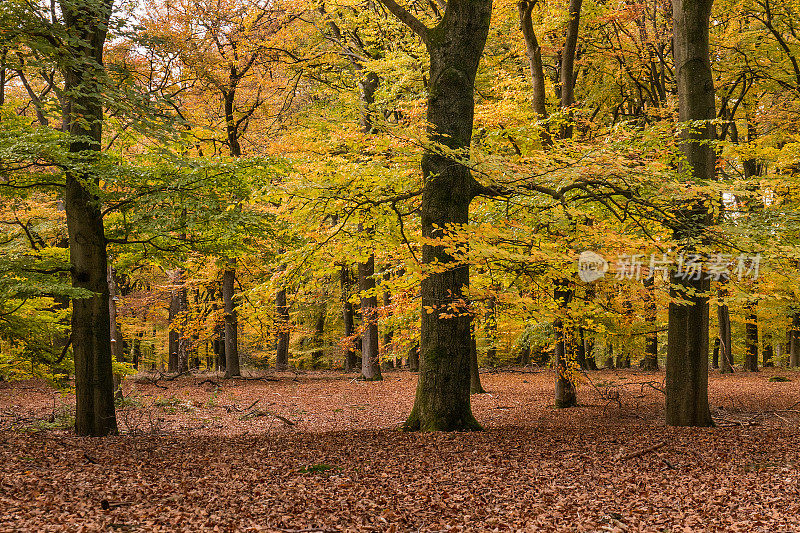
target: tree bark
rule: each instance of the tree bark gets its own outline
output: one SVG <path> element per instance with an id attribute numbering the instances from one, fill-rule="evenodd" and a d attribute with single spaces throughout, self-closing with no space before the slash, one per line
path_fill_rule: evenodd
<path id="1" fill-rule="evenodd" d="M 276 362 L 276 370 L 283 371 L 288 369 L 288 361 L 290 336 L 289 325 L 290 319 L 288 309 L 285 289 L 280 289 L 276 294 L 276 335 L 277 339 Z"/>
<path id="2" fill-rule="evenodd" d="M 774 366 L 773 358 L 775 354 L 771 334 L 764 334 L 763 337 L 762 365 L 765 368 Z"/>
<path id="3" fill-rule="evenodd" d="M 641 370 L 652 371 L 656 371 L 659 369 L 658 360 L 658 333 L 656 332 L 657 318 L 657 311 L 656 300 L 654 290 L 655 279 L 651 272 L 651 275 L 643 280 L 647 296 L 646 307 L 647 319 L 650 327 L 653 331 L 649 333 L 645 336 L 645 354 L 641 366 Z"/>
<path id="4" fill-rule="evenodd" d="M 604 365 L 604 369 L 614 369 L 614 362 L 613 345 L 610 343 L 606 343 L 606 357 Z"/>
<path id="5" fill-rule="evenodd" d="M 99 178 L 89 170 L 85 173 L 67 172 L 64 198 L 68 230 L 72 281 L 73 287 L 91 291 L 94 296 L 72 300 L 72 341 L 75 366 L 76 415 L 76 431 L 78 435 L 102 436 L 117 433 L 114 402 L 108 297 L 106 240 L 100 200 L 89 191 L 91 186 L 98 186 Z M 101 150 L 103 115 L 100 83 L 103 78 L 103 48 L 113 4 L 111 0 L 96 1 L 78 0 L 61 3 L 70 58 L 63 69 L 65 91 L 70 105 L 68 120 L 70 140 L 69 152 L 90 161 L 93 153 Z"/>
<path id="6" fill-rule="evenodd" d="M 587 366 L 587 369 L 596 371 L 598 368 L 595 355 L 594 353 L 595 341 L 590 338 L 585 337 L 584 342 L 584 348 Z"/>
<path id="7" fill-rule="evenodd" d="M 538 42 L 532 23 L 532 11 L 538 0 L 521 0 L 518 4 L 519 17 L 521 29 L 526 46 L 526 52 L 528 57 L 532 83 L 532 102 L 534 110 L 542 121 L 548 118 L 548 114 L 546 107 L 545 78 L 541 55 L 541 48 Z"/>
<path id="8" fill-rule="evenodd" d="M 759 345 L 758 324 L 756 309 L 756 303 L 750 301 L 745 307 L 746 314 L 745 333 L 745 342 L 746 346 L 745 357 L 743 367 L 743 371 L 758 372 Z"/>
<path id="9" fill-rule="evenodd" d="M 730 317 L 729 309 L 727 304 L 722 304 L 717 307 L 718 324 L 719 328 L 720 352 L 720 373 L 733 373 L 732 365 L 733 361 L 731 349 L 732 345 Z M 722 290 L 718 293 L 722 296 Z"/>
<path id="10" fill-rule="evenodd" d="M 423 246 L 422 265 L 443 265 L 425 273 L 422 281 L 421 366 L 414 406 L 404 426 L 406 430 L 474 430 L 482 428 L 471 412 L 469 368 L 471 339 L 470 322 L 464 291 L 469 285 L 469 266 L 455 260 L 444 245 L 435 244 L 451 227 L 467 224 L 470 202 L 479 189 L 468 167 L 440 150 L 425 150 L 422 159 L 423 186 L 421 210 Z M 430 56 L 430 80 L 428 89 L 427 118 L 429 139 L 466 158 L 471 142 L 474 112 L 474 84 L 478 66 L 487 38 L 492 8 L 492 0 L 449 0 L 441 22 L 431 30 L 392 0 L 380 0 L 387 8 L 422 37 Z"/>
<path id="11" fill-rule="evenodd" d="M 481 383 L 479 369 L 477 351 L 477 345 L 473 326 L 471 333 L 470 360 L 470 394 L 482 394 L 486 392 Z"/>
<path id="12" fill-rule="evenodd" d="M 408 367 L 411 372 L 418 372 L 419 368 L 419 345 L 415 343 L 409 351 L 408 356 Z"/>
<path id="13" fill-rule="evenodd" d="M 224 315 L 225 351 L 226 366 L 225 373 L 226 378 L 240 376 L 240 364 L 238 348 L 237 313 L 234 298 L 235 269 L 231 268 L 226 268 L 223 273 L 222 290 L 223 295 Z"/>
<path id="14" fill-rule="evenodd" d="M 376 284 L 374 277 L 374 254 L 371 254 L 367 261 L 358 265 L 359 288 L 362 294 L 360 301 L 363 328 L 362 355 L 362 375 L 367 381 L 382 380 L 379 355 L 378 336 L 377 297 L 375 293 Z"/>
<path id="15" fill-rule="evenodd" d="M 117 305 L 118 293 L 114 270 L 109 261 L 107 279 L 109 291 L 109 312 L 110 334 L 111 349 L 113 360 L 119 362 L 124 362 L 123 343 L 122 332 L 117 320 Z M 122 381 L 122 375 L 114 373 L 113 376 L 113 386 L 115 393 L 115 400 L 120 400 L 123 398 L 121 385 Z"/>
<path id="16" fill-rule="evenodd" d="M 800 367 L 800 311 L 795 310 L 792 314 L 792 320 L 791 324 L 789 345 L 790 363 L 790 367 Z"/>
<path id="17" fill-rule="evenodd" d="M 388 326 L 384 325 L 383 341 L 383 345 L 384 357 L 389 359 L 390 352 L 392 349 L 393 332 Z M 389 309 L 391 302 L 391 297 L 388 289 L 384 289 L 382 297 L 383 297 L 382 306 L 383 304 L 384 309 Z"/>
<path id="18" fill-rule="evenodd" d="M 666 424 L 673 426 L 713 426 L 708 401 L 708 301 L 709 279 L 694 280 L 673 272 L 671 278 L 671 301 L 668 312 L 669 321 L 666 378 Z M 709 24 L 712 0 L 673 0 L 674 46 L 680 122 L 703 120 L 712 121 L 715 117 L 715 95 L 709 55 Z M 700 181 L 713 179 L 715 174 L 715 155 L 709 142 L 715 136 L 713 127 L 710 123 L 685 129 L 682 133 L 683 141 L 681 145 L 684 156 L 681 170 L 690 172 L 693 178 Z M 705 230 L 710 222 L 709 212 L 699 197 L 694 203 L 676 213 L 678 222 L 673 229 L 674 236 L 686 253 L 692 253 L 694 243 L 705 241 Z"/>
<path id="19" fill-rule="evenodd" d="M 714 345 L 712 355 L 712 368 L 716 369 L 719 368 L 719 362 L 720 342 L 720 338 L 716 337 L 714 340 Z"/>
<path id="20" fill-rule="evenodd" d="M 555 396 L 555 406 L 560 409 L 577 406 L 577 398 L 575 384 L 572 378 L 571 360 L 573 356 L 572 343 L 570 336 L 570 328 L 564 325 L 563 318 L 559 317 L 552 323 L 556 334 L 555 355 L 556 379 Z M 554 297 L 561 312 L 566 315 L 574 292 L 563 279 L 555 283 Z"/>
<path id="21" fill-rule="evenodd" d="M 497 331 L 496 298 L 490 295 L 487 302 L 487 311 L 484 326 L 488 343 L 486 358 L 487 363 L 489 367 L 495 367 L 499 365 L 497 357 Z M 473 342 L 475 336 L 473 330 L 472 334 Z"/>
<path id="22" fill-rule="evenodd" d="M 574 65 L 576 56 L 582 0 L 570 0 L 569 7 L 569 20 L 567 26 L 565 44 L 561 52 L 560 87 L 560 103 L 565 117 L 565 122 L 560 131 L 560 138 L 565 139 L 572 137 L 573 128 L 571 107 L 575 102 L 574 92 L 575 80 Z"/>
<path id="23" fill-rule="evenodd" d="M 346 265 L 342 265 L 340 269 L 340 279 L 341 293 L 342 311 L 344 335 L 345 339 L 350 339 L 354 334 L 354 311 L 352 302 L 350 300 L 350 268 Z M 356 370 L 357 366 L 357 356 L 352 339 L 346 342 L 344 366 L 346 372 L 352 372 Z"/>

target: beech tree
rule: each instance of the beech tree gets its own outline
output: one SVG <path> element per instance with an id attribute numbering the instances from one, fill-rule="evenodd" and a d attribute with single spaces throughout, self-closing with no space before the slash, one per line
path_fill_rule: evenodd
<path id="1" fill-rule="evenodd" d="M 690 183 L 701 184 L 713 179 L 715 174 L 715 157 L 711 142 L 714 137 L 714 126 L 709 122 L 715 118 L 715 97 L 709 50 L 709 22 L 713 0 L 673 0 L 674 45 L 680 120 L 683 124 L 682 145 L 683 156 L 682 169 Z M 709 318 L 708 293 L 711 284 L 706 277 L 681 276 L 673 270 L 671 282 L 671 296 L 675 299 L 669 306 L 668 343 L 666 374 L 666 424 L 674 426 L 709 426 L 713 424 L 708 403 L 708 328 Z M 696 250 L 705 240 L 705 231 L 710 222 L 710 213 L 702 198 L 695 198 L 678 213 L 674 232 L 676 240 L 689 252 Z"/>
<path id="2" fill-rule="evenodd" d="M 422 317 L 420 351 L 421 366 L 414 406 L 404 426 L 405 430 L 473 430 L 482 428 L 470 410 L 470 315 L 466 307 L 464 290 L 469 286 L 469 265 L 458 263 L 444 245 L 434 243 L 455 228 L 468 222 L 469 204 L 481 189 L 466 165 L 441 149 L 466 158 L 471 143 L 474 112 L 474 82 L 488 33 L 492 7 L 492 0 L 448 0 L 439 24 L 430 28 L 393 0 L 381 0 L 388 10 L 409 27 L 422 39 L 428 49 L 430 75 L 426 114 L 430 147 L 425 150 L 421 164 L 424 182 L 421 209 L 423 246 L 422 265 L 443 265 L 425 272 L 421 285 L 422 301 Z"/>

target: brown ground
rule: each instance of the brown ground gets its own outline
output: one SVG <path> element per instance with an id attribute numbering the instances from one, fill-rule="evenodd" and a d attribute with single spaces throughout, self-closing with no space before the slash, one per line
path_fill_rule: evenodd
<path id="1" fill-rule="evenodd" d="M 396 430 L 412 405 L 416 375 L 406 372 L 387 372 L 384 382 L 366 383 L 336 373 L 272 374 L 265 377 L 279 381 L 226 380 L 204 375 L 154 383 L 126 382 L 126 405 L 118 413 L 121 437 L 82 440 L 57 427 L 68 419 L 70 397 L 63 397 L 40 383 L 0 384 L 0 531 L 400 531 L 694 531 L 800 531 L 800 373 L 781 369 L 710 377 L 711 401 L 719 427 L 712 429 L 679 429 L 663 427 L 663 374 L 628 371 L 594 371 L 579 391 L 581 407 L 565 410 L 552 409 L 553 376 L 549 371 L 488 373 L 481 375 L 489 394 L 473 396 L 473 411 L 488 431 L 471 434 L 406 434 Z M 791 382 L 768 382 L 775 375 L 790 377 Z"/>

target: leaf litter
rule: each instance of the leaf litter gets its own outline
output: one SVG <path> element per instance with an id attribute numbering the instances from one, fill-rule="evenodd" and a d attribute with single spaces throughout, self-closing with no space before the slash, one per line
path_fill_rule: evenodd
<path id="1" fill-rule="evenodd" d="M 160 383 L 129 381 L 118 412 L 121 435 L 102 439 L 76 437 L 69 429 L 58 429 L 73 398 L 60 395 L 38 382 L 3 384 L 0 390 L 0 531 L 269 531 L 273 532 L 444 531 L 790 531 L 800 530 L 800 433 L 798 429 L 800 388 L 793 382 L 768 381 L 779 370 L 710 377 L 710 398 L 717 429 L 668 428 L 663 425 L 663 372 L 597 371 L 579 389 L 580 407 L 563 410 L 551 408 L 553 376 L 549 371 L 484 373 L 481 378 L 488 393 L 471 397 L 475 414 L 486 428 L 485 432 L 409 434 L 397 430 L 412 406 L 417 375 L 404 371 L 386 372 L 384 382 L 361 382 L 337 373 L 269 374 L 270 380 L 225 380 L 198 375 Z"/>

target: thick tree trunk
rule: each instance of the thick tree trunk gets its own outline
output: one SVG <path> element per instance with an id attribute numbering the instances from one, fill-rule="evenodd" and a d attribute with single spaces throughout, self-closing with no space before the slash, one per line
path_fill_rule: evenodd
<path id="1" fill-rule="evenodd" d="M 478 190 L 468 167 L 437 150 L 424 151 L 421 165 L 424 181 L 421 208 L 423 246 L 422 255 L 423 265 L 438 264 L 437 268 L 426 272 L 422 282 L 421 366 L 414 406 L 404 426 L 406 430 L 480 430 L 480 425 L 472 414 L 470 402 L 470 318 L 466 308 L 465 291 L 469 283 L 469 266 L 455 260 L 446 247 L 432 243 L 442 237 L 449 228 L 467 223 L 470 202 Z M 430 78 L 428 94 L 427 118 L 429 138 L 466 157 L 471 143 L 474 111 L 474 84 L 478 66 L 487 38 L 492 8 L 491 0 L 449 0 L 442 21 L 434 29 L 423 29 L 420 23 L 391 0 L 381 0 L 389 9 L 422 35 L 430 56 Z"/>
<path id="2" fill-rule="evenodd" d="M 362 376 L 369 381 L 382 379 L 379 354 L 378 335 L 377 297 L 375 293 L 376 284 L 374 277 L 374 254 L 371 254 L 367 261 L 358 265 L 359 288 L 362 293 L 360 306 L 361 310 L 363 330 L 362 339 Z"/>
<path id="3" fill-rule="evenodd" d="M 340 278 L 341 296 L 344 337 L 349 340 L 354 334 L 354 312 L 353 305 L 350 299 L 351 294 L 350 289 L 350 268 L 346 265 L 342 265 L 340 271 Z M 345 372 L 354 372 L 357 367 L 357 356 L 352 339 L 346 342 L 344 365 Z"/>
<path id="4" fill-rule="evenodd" d="M 481 383 L 479 370 L 477 350 L 477 345 L 473 326 L 471 333 L 470 360 L 470 394 L 482 394 L 486 392 Z"/>
<path id="5" fill-rule="evenodd" d="M 560 316 L 554 321 L 553 325 L 556 337 L 555 352 L 554 358 L 556 371 L 555 404 L 556 408 L 565 408 L 577 406 L 577 397 L 572 368 L 573 362 L 573 341 L 570 334 L 570 328 L 564 324 L 563 320 Z M 566 316 L 574 292 L 568 286 L 568 281 L 561 280 L 556 282 L 554 297 L 561 312 Z"/>
<path id="6" fill-rule="evenodd" d="M 223 273 L 222 289 L 224 310 L 225 347 L 226 365 L 225 378 L 240 376 L 240 364 L 238 350 L 237 312 L 234 300 L 234 293 L 235 271 L 233 268 L 226 268 Z"/>
<path id="7" fill-rule="evenodd" d="M 548 117 L 546 104 L 545 79 L 540 46 L 532 24 L 532 11 L 538 0 L 521 0 L 518 5 L 520 25 L 525 43 L 531 75 L 532 89 L 532 107 L 541 121 L 546 121 Z M 543 146 L 548 146 L 552 144 L 552 140 L 549 130 L 549 126 L 546 122 L 541 130 L 540 137 Z"/>
<path id="8" fill-rule="evenodd" d="M 75 367 L 76 415 L 76 431 L 78 435 L 102 436 L 117 433 L 114 402 L 108 297 L 106 240 L 100 202 L 89 190 L 90 184 L 98 184 L 97 176 L 69 172 L 66 177 L 65 202 L 73 287 L 91 291 L 94 295 L 87 298 L 73 299 L 72 326 L 72 342 Z M 90 161 L 93 152 L 101 150 L 103 112 L 100 82 L 103 78 L 103 49 L 113 2 L 108 0 L 93 2 L 78 0 L 73 2 L 60 2 L 71 60 L 63 69 L 65 88 L 71 111 L 68 117 L 70 141 L 69 152 Z"/>
<path id="9" fill-rule="evenodd" d="M 708 401 L 708 299 L 709 281 L 688 279 L 673 272 L 671 282 L 671 302 L 669 308 L 668 343 L 666 373 L 666 424 L 673 426 L 713 426 Z M 674 47 L 679 106 L 679 117 L 681 122 L 715 119 L 715 95 L 709 55 L 709 23 L 712 0 L 673 0 Z M 713 179 L 715 174 L 715 155 L 708 141 L 714 138 L 714 129 L 711 123 L 684 129 L 682 148 L 685 157 L 681 169 L 689 172 L 698 181 Z M 678 221 L 673 231 L 684 252 L 693 253 L 693 245 L 704 240 L 706 227 L 710 222 L 709 212 L 699 197 L 692 205 L 676 213 Z"/>
<path id="10" fill-rule="evenodd" d="M 750 302 L 745 307 L 746 314 L 745 331 L 745 342 L 746 346 L 745 353 L 745 359 L 743 365 L 743 371 L 758 372 L 759 345 L 758 330 L 758 323 L 756 311 L 756 303 Z"/>
<path id="11" fill-rule="evenodd" d="M 277 346 L 276 357 L 276 369 L 282 371 L 288 369 L 290 333 L 289 329 L 290 325 L 290 319 L 288 309 L 285 289 L 280 289 L 276 294 L 276 321 L 275 319 L 276 329 Z"/>
<path id="12" fill-rule="evenodd" d="M 560 129 L 560 138 L 565 139 L 572 137 L 573 128 L 571 107 L 575 102 L 574 92 L 575 80 L 574 64 L 576 56 L 582 0 L 570 0 L 569 7 L 569 20 L 567 26 L 565 44 L 561 52 L 560 87 L 560 102 L 566 123 Z"/>
<path id="13" fill-rule="evenodd" d="M 800 311 L 794 311 L 792 315 L 792 320 L 790 332 L 789 348 L 790 366 L 795 368 L 800 366 Z"/>
<path id="14" fill-rule="evenodd" d="M 545 80 L 541 54 L 541 48 L 538 42 L 532 23 L 532 11 L 538 0 L 522 0 L 518 4 L 521 31 L 526 45 L 526 52 L 528 57 L 532 83 L 532 101 L 534 110 L 542 120 L 547 119 L 548 115 L 546 107 Z"/>

